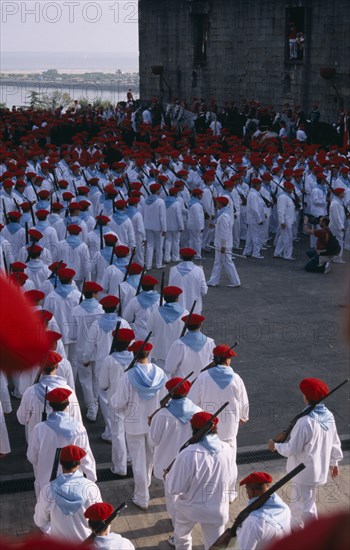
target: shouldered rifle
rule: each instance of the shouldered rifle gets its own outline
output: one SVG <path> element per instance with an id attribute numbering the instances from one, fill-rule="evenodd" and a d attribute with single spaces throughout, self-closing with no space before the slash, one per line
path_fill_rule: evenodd
<path id="1" fill-rule="evenodd" d="M 19 212 L 21 212 L 20 206 L 19 205 L 15 198 L 13 196 L 13 200 L 18 211 Z"/>
<path id="2" fill-rule="evenodd" d="M 138 360 L 147 344 L 149 340 L 152 335 L 152 332 L 150 331 L 147 336 L 139 350 L 136 352 L 133 359 L 124 372 L 126 372 L 132 369 Z"/>
<path id="3" fill-rule="evenodd" d="M 196 301 L 195 299 L 192 305 L 191 309 L 189 313 L 186 321 L 182 330 L 180 337 L 181 338 L 185 335 L 187 328 L 189 324 L 189 320 L 191 316 L 192 315 L 196 305 Z"/>
<path id="4" fill-rule="evenodd" d="M 109 265 L 111 265 L 109 266 L 113 265 L 114 258 L 114 254 L 115 244 L 113 244 L 112 247 L 112 251 Z"/>
<path id="5" fill-rule="evenodd" d="M 129 196 L 131 192 L 131 189 L 130 180 L 128 175 L 126 171 L 124 175 L 124 180 L 127 188 L 127 192 Z"/>
<path id="6" fill-rule="evenodd" d="M 141 291 L 142 279 L 146 272 L 146 268 L 144 267 L 141 273 L 140 279 L 138 285 L 135 296 L 137 296 L 140 292 Z"/>
<path id="7" fill-rule="evenodd" d="M 272 208 L 273 206 L 273 202 L 270 201 L 260 193 L 260 195 L 264 202 L 267 208 Z"/>
<path id="8" fill-rule="evenodd" d="M 48 278 L 48 280 L 52 279 L 53 278 L 57 275 L 57 273 L 59 270 L 63 262 L 63 260 L 60 260 L 57 265 Z"/>
<path id="9" fill-rule="evenodd" d="M 123 509 L 127 507 L 126 503 L 124 501 L 119 507 L 115 509 L 107 519 L 100 522 L 98 524 L 96 527 L 89 536 L 89 537 L 85 539 L 84 543 L 88 544 L 94 541 L 95 538 L 101 533 L 106 530 L 106 529 Z"/>
<path id="10" fill-rule="evenodd" d="M 163 269 L 162 274 L 161 284 L 160 291 L 160 300 L 159 305 L 161 306 L 163 305 L 164 293 L 164 284 L 165 276 L 165 272 Z"/>
<path id="11" fill-rule="evenodd" d="M 77 190 L 76 183 L 74 178 L 72 178 L 73 187 L 74 189 L 75 197 L 77 197 Z"/>
<path id="12" fill-rule="evenodd" d="M 79 302 L 79 304 L 81 304 L 83 300 L 83 290 L 85 283 L 85 279 L 84 277 L 82 284 L 82 288 L 80 297 Z"/>
<path id="13" fill-rule="evenodd" d="M 142 178 L 138 178 L 143 188 L 146 192 L 149 197 L 150 195 L 151 194 L 146 186 L 141 179 Z"/>
<path id="14" fill-rule="evenodd" d="M 223 189 L 225 189 L 224 185 L 220 178 L 216 175 L 215 176 L 216 178 L 219 183 Z"/>
<path id="15" fill-rule="evenodd" d="M 242 206 L 246 206 L 247 204 L 247 197 L 242 193 L 240 193 L 237 189 L 237 191 L 242 203 Z"/>
<path id="16" fill-rule="evenodd" d="M 225 531 L 210 547 L 209 550 L 218 550 L 227 548 L 232 538 L 236 537 L 238 527 L 246 520 L 250 513 L 262 507 L 267 501 L 273 493 L 274 493 L 304 469 L 305 469 L 305 465 L 302 463 L 295 468 L 277 482 L 239 513 L 232 526 Z"/>
<path id="17" fill-rule="evenodd" d="M 26 244 L 27 246 L 29 242 L 28 227 L 28 222 L 25 222 L 25 238 Z"/>
<path id="18" fill-rule="evenodd" d="M 289 425 L 287 429 L 276 436 L 273 440 L 278 443 L 284 443 L 298 420 L 303 417 L 308 415 L 316 406 L 327 398 L 339 389 L 344 385 L 349 382 L 350 378 L 348 378 L 342 382 L 322 398 L 315 402 L 293 418 Z"/>
<path id="19" fill-rule="evenodd" d="M 56 450 L 50 478 L 50 482 L 56 479 L 57 478 L 59 463 L 61 451 L 63 449 L 59 448 L 56 448 Z"/>
<path id="20" fill-rule="evenodd" d="M 128 276 L 131 264 L 132 264 L 136 252 L 136 248 L 134 247 L 131 254 L 129 262 L 126 268 L 126 269 L 122 282 L 125 282 Z"/>
<path id="21" fill-rule="evenodd" d="M 43 422 L 47 420 L 47 414 L 46 410 L 47 406 L 47 399 L 48 387 L 46 386 L 45 390 L 44 405 L 44 409 L 43 409 L 41 421 Z"/>
<path id="22" fill-rule="evenodd" d="M 30 248 L 29 248 L 27 257 L 25 263 L 28 263 L 29 259 L 30 261 L 32 251 L 36 244 L 36 243 L 34 240 L 31 244 Z"/>
<path id="23" fill-rule="evenodd" d="M 99 216 L 98 218 L 100 223 L 98 224 L 99 226 L 100 245 L 100 247 L 101 251 L 104 247 L 103 236 L 103 232 L 101 220 L 99 219 L 103 212 L 103 208 L 100 212 Z"/>
<path id="24" fill-rule="evenodd" d="M 179 453 L 190 445 L 198 443 L 213 427 L 213 421 L 229 404 L 229 402 L 225 402 L 212 416 L 193 436 L 180 447 Z M 165 475 L 170 471 L 176 459 L 176 456 L 168 467 L 167 467 L 165 471 Z"/>
<path id="25" fill-rule="evenodd" d="M 5 223 L 8 224 L 9 224 L 9 219 L 7 213 L 4 199 L 2 199 L 3 213 L 4 213 Z"/>
<path id="26" fill-rule="evenodd" d="M 185 381 L 189 379 L 194 373 L 194 371 L 191 371 L 190 373 L 177 384 L 176 384 L 174 388 L 160 400 L 160 407 L 155 410 L 148 418 L 148 425 L 151 425 L 151 422 L 156 413 L 167 406 L 168 403 L 173 396 L 176 389 L 180 387 L 183 383 Z"/>
<path id="27" fill-rule="evenodd" d="M 121 295 L 121 291 L 120 284 L 118 284 L 118 295 L 119 301 L 118 314 L 120 318 L 122 315 L 122 306 Z"/>
<path id="28" fill-rule="evenodd" d="M 159 182 L 162 187 L 163 190 L 166 196 L 169 196 L 169 194 L 163 182 Z"/>
<path id="29" fill-rule="evenodd" d="M 30 180 L 29 180 L 31 185 L 32 185 L 33 190 L 36 197 L 36 200 L 39 201 L 38 193 L 33 182 Z"/>
<path id="30" fill-rule="evenodd" d="M 113 353 L 115 346 L 115 345 L 117 341 L 118 333 L 121 325 L 121 321 L 118 321 L 116 325 L 116 327 L 114 333 L 110 350 L 109 354 L 111 355 Z"/>
<path id="31" fill-rule="evenodd" d="M 8 274 L 9 270 L 8 272 L 8 266 L 6 257 L 5 252 L 3 249 L 2 253 L 3 259 L 4 269 L 7 274 Z"/>
<path id="32" fill-rule="evenodd" d="M 35 227 L 36 223 L 33 207 L 33 205 L 31 201 L 29 201 L 30 205 L 30 210 L 32 219 L 33 227 Z"/>
<path id="33" fill-rule="evenodd" d="M 208 370 L 209 370 L 217 365 L 214 360 L 206 366 L 202 369 L 201 368 L 200 373 L 204 372 Z M 230 347 L 230 350 L 234 349 L 234 348 L 240 343 L 236 340 L 234 344 Z M 193 384 L 196 380 L 197 378 L 191 383 Z"/>

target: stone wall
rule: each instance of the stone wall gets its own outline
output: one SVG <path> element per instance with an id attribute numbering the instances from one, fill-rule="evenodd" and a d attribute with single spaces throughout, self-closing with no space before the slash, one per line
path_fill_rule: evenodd
<path id="1" fill-rule="evenodd" d="M 258 99 L 261 103 L 281 108 L 287 101 L 292 105 L 300 104 L 307 112 L 315 101 L 319 103 L 323 120 L 334 121 L 342 100 L 350 110 L 350 0 L 301 0 L 297 1 L 269 0 L 140 0 L 140 72 L 141 98 L 149 99 L 154 95 L 162 95 L 164 102 L 175 96 L 189 100 L 194 96 L 208 99 L 212 97 L 220 104 L 227 100 L 239 102 L 242 97 Z M 287 22 L 293 12 L 287 10 L 302 8 L 305 39 L 304 57 L 302 61 L 290 62 L 287 35 Z M 195 60 L 195 26 L 204 21 L 207 25 L 207 51 L 205 60 Z M 336 73 L 332 80 L 325 80 L 320 74 L 321 67 L 335 69 Z M 156 73 L 164 70 L 161 76 L 152 74 L 152 66 Z"/>

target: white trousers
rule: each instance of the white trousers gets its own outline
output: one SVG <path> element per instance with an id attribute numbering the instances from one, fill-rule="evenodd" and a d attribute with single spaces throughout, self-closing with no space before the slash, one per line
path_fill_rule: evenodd
<path id="1" fill-rule="evenodd" d="M 245 240 L 246 240 L 247 232 L 246 212 L 246 209 L 242 209 L 242 205 L 241 207 L 240 214 L 240 239 Z"/>
<path id="2" fill-rule="evenodd" d="M 153 448 L 150 436 L 149 434 L 143 434 L 135 435 L 126 433 L 126 438 L 132 463 L 134 482 L 134 498 L 138 504 L 147 508 L 150 496 L 149 491 L 149 487 L 151 483 L 151 477 L 153 466 Z"/>
<path id="3" fill-rule="evenodd" d="M 180 231 L 167 231 L 165 236 L 164 253 L 164 259 L 166 262 L 175 261 L 179 261 L 180 259 L 179 253 L 180 241 Z"/>
<path id="4" fill-rule="evenodd" d="M 240 224 L 240 215 L 237 214 L 235 220 L 234 218 L 234 223 L 232 229 L 233 244 L 233 248 L 239 248 L 240 244 L 241 222 Z"/>
<path id="5" fill-rule="evenodd" d="M 259 256 L 262 245 L 262 227 L 255 223 L 253 224 L 248 224 L 246 242 L 243 254 L 248 255 L 252 254 L 254 256 Z"/>
<path id="6" fill-rule="evenodd" d="M 140 239 L 136 238 L 136 252 L 134 258 L 134 262 L 139 264 L 143 266 L 144 264 L 145 251 L 145 247 L 142 244 L 142 239 Z"/>
<path id="7" fill-rule="evenodd" d="M 74 343 L 67 343 L 69 344 L 64 344 L 64 348 L 66 355 L 66 357 L 71 364 L 73 373 L 74 381 L 75 383 L 76 381 L 78 369 L 76 357 L 76 344 Z"/>
<path id="8" fill-rule="evenodd" d="M 292 226 L 286 226 L 285 229 L 280 228 L 280 230 L 276 245 L 275 254 L 277 256 L 281 256 L 285 258 L 289 258 L 292 257 L 293 241 Z"/>
<path id="9" fill-rule="evenodd" d="M 116 414 L 113 409 L 110 409 L 111 430 L 112 438 L 112 457 L 113 469 L 114 473 L 121 475 L 126 475 L 127 471 L 127 451 L 125 430 L 124 423 L 124 418 Z"/>
<path id="10" fill-rule="evenodd" d="M 297 530 L 304 527 L 305 523 L 313 519 L 317 519 L 318 515 L 315 499 L 316 497 L 316 488 L 299 484 L 292 481 L 289 506 L 291 510 L 291 524 L 292 530 Z"/>
<path id="11" fill-rule="evenodd" d="M 175 540 L 175 546 L 176 550 L 192 550 L 192 539 L 191 532 L 196 523 L 187 516 L 182 514 L 178 506 L 176 506 L 176 510 L 174 530 Z M 205 550 L 208 550 L 210 547 L 225 530 L 225 524 L 217 525 L 216 524 L 200 523 Z"/>
<path id="12" fill-rule="evenodd" d="M 98 402 L 99 388 L 97 375 L 95 366 L 95 362 L 91 362 L 88 367 L 84 367 L 83 363 L 79 361 L 78 364 L 78 377 L 82 388 L 84 401 L 88 411 L 97 411 L 98 407 Z"/>
<path id="13" fill-rule="evenodd" d="M 154 250 L 156 255 L 156 267 L 160 267 L 163 262 L 163 238 L 161 232 L 159 231 L 146 230 L 146 268 L 151 270 L 152 265 Z"/>
<path id="14" fill-rule="evenodd" d="M 201 258 L 202 240 L 202 232 L 199 230 L 194 230 L 190 229 L 188 230 L 189 236 L 189 247 L 193 249 L 197 252 L 196 258 Z"/>
<path id="15" fill-rule="evenodd" d="M 230 284 L 237 285 L 241 284 L 236 268 L 232 260 L 231 251 L 226 251 L 225 253 L 215 250 L 215 256 L 214 263 L 211 275 L 208 283 L 217 285 L 219 284 L 223 268 L 228 277 Z"/>

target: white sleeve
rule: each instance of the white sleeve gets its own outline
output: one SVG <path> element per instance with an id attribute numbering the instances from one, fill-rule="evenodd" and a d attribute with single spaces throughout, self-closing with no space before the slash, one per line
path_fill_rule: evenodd
<path id="1" fill-rule="evenodd" d="M 52 494 L 50 484 L 46 484 L 42 489 L 40 493 L 38 501 L 35 507 L 34 519 L 34 523 L 39 527 L 41 531 L 47 533 L 50 526 L 50 502 L 52 502 Z"/>

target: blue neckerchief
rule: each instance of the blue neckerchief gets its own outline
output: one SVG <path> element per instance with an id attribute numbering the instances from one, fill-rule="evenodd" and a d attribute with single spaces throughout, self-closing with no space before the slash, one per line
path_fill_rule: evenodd
<path id="1" fill-rule="evenodd" d="M 91 177 L 88 179 L 94 178 L 92 177 L 97 177 L 97 171 L 96 169 L 92 169 L 88 168 L 87 167 L 86 172 L 88 172 L 88 176 L 90 173 Z"/>
<path id="2" fill-rule="evenodd" d="M 39 210 L 49 210 L 50 206 L 50 201 L 48 200 L 40 200 L 36 203 L 35 208 L 36 206 L 36 211 Z"/>
<path id="3" fill-rule="evenodd" d="M 187 424 L 195 413 L 198 412 L 199 408 L 192 401 L 186 397 L 178 399 L 171 399 L 167 407 L 171 414 L 177 418 L 181 422 L 184 424 Z"/>
<path id="4" fill-rule="evenodd" d="M 106 226 L 108 225 L 104 225 L 103 227 L 102 225 L 102 234 L 104 235 L 106 233 L 110 232 L 110 229 Z M 98 235 L 100 235 L 100 226 L 96 226 L 98 227 L 95 227 L 93 231 Z"/>
<path id="5" fill-rule="evenodd" d="M 146 200 L 145 198 L 145 203 L 146 205 L 150 205 L 157 201 L 156 200 L 160 199 L 161 198 L 157 195 L 152 194 L 152 195 L 147 196 Z"/>
<path id="6" fill-rule="evenodd" d="M 72 418 L 72 416 L 65 412 L 57 412 L 55 411 L 50 414 L 45 422 L 47 426 L 51 428 L 58 436 L 63 436 L 67 441 L 71 440 L 80 427 L 80 423 L 76 420 Z"/>
<path id="7" fill-rule="evenodd" d="M 98 323 L 101 329 L 106 333 L 108 333 L 114 330 L 116 326 L 117 322 L 121 318 L 115 313 L 105 313 L 101 315 L 100 315 L 98 319 Z"/>
<path id="8" fill-rule="evenodd" d="M 327 194 L 327 190 L 325 185 L 323 185 L 317 184 L 317 188 L 320 189 L 323 193 L 325 195 Z"/>
<path id="9" fill-rule="evenodd" d="M 126 282 L 136 290 L 137 290 L 141 275 L 142 274 L 137 274 L 133 275 L 129 275 L 126 280 Z"/>
<path id="10" fill-rule="evenodd" d="M 69 295 L 74 289 L 73 285 L 69 284 L 63 284 L 58 281 L 59 283 L 55 289 L 54 289 L 57 294 L 63 298 L 66 299 Z"/>
<path id="11" fill-rule="evenodd" d="M 143 365 L 136 362 L 135 366 L 130 370 L 128 372 L 129 380 L 131 384 L 135 389 L 141 399 L 145 400 L 149 400 L 156 396 L 165 383 L 166 378 L 164 373 L 162 370 L 152 363 L 151 371 L 147 373 Z"/>
<path id="12" fill-rule="evenodd" d="M 223 214 L 228 214 L 230 217 L 230 211 L 229 206 L 225 206 L 225 207 L 217 211 L 217 218 L 218 218 Z"/>
<path id="13" fill-rule="evenodd" d="M 154 304 L 158 301 L 160 296 L 158 292 L 154 290 L 150 291 L 142 291 L 138 294 L 137 299 L 141 307 L 146 310 L 148 309 Z"/>
<path id="14" fill-rule="evenodd" d="M 38 383 L 34 385 L 34 390 L 36 396 L 42 404 L 44 404 L 46 387 L 48 388 L 48 392 L 58 387 L 65 387 L 67 384 L 65 379 L 57 375 L 42 375 Z"/>
<path id="15" fill-rule="evenodd" d="M 277 524 L 281 529 L 288 523 L 289 519 L 288 508 L 279 496 L 275 493 L 259 508 L 251 512 L 251 515 L 263 519 L 272 525 Z M 258 497 L 254 497 L 248 500 L 249 504 L 253 503 Z"/>
<path id="16" fill-rule="evenodd" d="M 89 298 L 91 299 L 85 299 L 81 302 L 80 307 L 81 307 L 89 314 L 90 314 L 94 313 L 95 309 L 99 306 L 99 302 L 94 298 Z"/>
<path id="17" fill-rule="evenodd" d="M 45 220 L 41 220 L 36 223 L 35 228 L 36 229 L 42 233 L 49 227 L 49 223 Z"/>
<path id="18" fill-rule="evenodd" d="M 127 258 L 119 258 L 115 257 L 114 264 L 123 274 L 125 274 L 127 265 L 128 265 L 129 261 Z"/>
<path id="19" fill-rule="evenodd" d="M 181 339 L 182 342 L 189 347 L 195 352 L 200 352 L 203 347 L 206 343 L 207 341 L 207 337 L 199 331 L 200 332 L 196 332 L 188 331 Z"/>
<path id="20" fill-rule="evenodd" d="M 114 248 L 114 246 L 107 246 L 107 245 L 102 249 L 101 248 L 100 253 L 103 258 L 104 258 L 108 265 L 110 265 L 110 261 L 112 256 L 112 252 Z"/>
<path id="21" fill-rule="evenodd" d="M 167 209 L 174 204 L 177 200 L 178 199 L 174 196 L 169 195 L 164 198 L 165 205 Z"/>
<path id="22" fill-rule="evenodd" d="M 22 215 L 22 216 L 19 223 L 24 228 L 27 222 L 28 225 L 32 220 L 31 215 L 31 214 L 27 212 L 24 212 Z"/>
<path id="23" fill-rule="evenodd" d="M 86 221 L 91 217 L 88 211 L 84 211 L 86 212 L 81 212 L 80 217 L 83 221 Z"/>
<path id="24" fill-rule="evenodd" d="M 65 225 L 68 226 L 72 224 L 74 224 L 81 225 L 81 221 L 79 216 L 72 216 L 68 215 L 64 220 Z"/>
<path id="25" fill-rule="evenodd" d="M 222 449 L 223 445 L 222 442 L 216 434 L 209 434 L 205 436 L 199 441 L 199 445 L 200 445 L 206 449 L 210 454 L 215 454 L 219 453 Z"/>
<path id="26" fill-rule="evenodd" d="M 78 470 L 73 473 L 59 474 L 57 478 L 51 482 L 50 486 L 55 503 L 66 516 L 73 515 L 82 508 L 87 499 L 85 479 L 81 471 Z"/>
<path id="27" fill-rule="evenodd" d="M 126 350 L 125 351 L 119 352 L 114 352 L 112 353 L 112 357 L 124 367 L 128 366 L 133 359 L 133 353 Z"/>
<path id="28" fill-rule="evenodd" d="M 195 266 L 193 262 L 191 261 L 181 261 L 176 267 L 180 275 L 184 276 L 191 272 L 193 270 Z"/>
<path id="29" fill-rule="evenodd" d="M 329 427 L 329 425 L 334 423 L 334 418 L 332 414 L 327 408 L 324 404 L 320 403 L 321 404 L 316 405 L 312 411 L 308 414 L 308 416 L 320 424 L 321 427 L 326 431 L 328 431 Z"/>
<path id="30" fill-rule="evenodd" d="M 27 268 L 31 270 L 34 274 L 35 273 L 41 270 L 44 266 L 45 265 L 43 261 L 39 259 L 32 259 L 27 262 Z"/>
<path id="31" fill-rule="evenodd" d="M 235 378 L 235 374 L 232 368 L 222 365 L 216 365 L 216 366 L 208 370 L 208 372 L 214 382 L 222 389 L 226 388 L 231 382 Z"/>
<path id="32" fill-rule="evenodd" d="M 68 235 L 66 238 L 66 240 L 70 247 L 74 249 L 78 247 L 82 242 L 81 238 L 77 235 Z"/>
<path id="33" fill-rule="evenodd" d="M 52 225 L 56 223 L 61 220 L 61 218 L 58 214 L 52 213 L 48 215 L 47 219 L 50 225 Z"/>
<path id="34" fill-rule="evenodd" d="M 162 306 L 159 307 L 159 312 L 164 321 L 168 324 L 174 322 L 180 317 L 183 315 L 184 309 L 182 305 L 178 302 L 173 302 L 175 303 L 167 303 Z"/>
<path id="35" fill-rule="evenodd" d="M 125 221 L 129 219 L 127 214 L 125 211 L 117 210 L 116 211 L 112 217 L 116 224 L 118 225 L 122 225 Z"/>
<path id="36" fill-rule="evenodd" d="M 126 213 L 129 218 L 132 219 L 134 215 L 138 212 L 138 210 L 135 206 L 131 205 L 129 205 L 126 210 Z"/>
<path id="37" fill-rule="evenodd" d="M 16 222 L 9 222 L 6 226 L 11 235 L 14 235 L 19 230 L 22 228 L 20 224 Z"/>
<path id="38" fill-rule="evenodd" d="M 191 198 L 188 204 L 188 208 L 190 208 L 196 204 L 201 204 L 199 199 L 195 197 L 191 197 Z"/>

